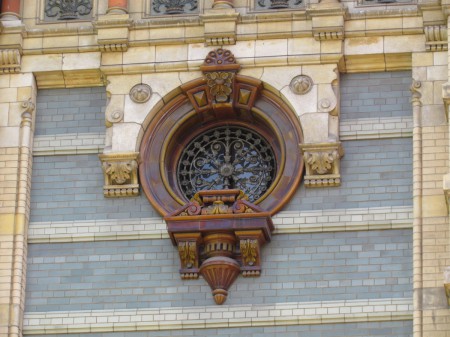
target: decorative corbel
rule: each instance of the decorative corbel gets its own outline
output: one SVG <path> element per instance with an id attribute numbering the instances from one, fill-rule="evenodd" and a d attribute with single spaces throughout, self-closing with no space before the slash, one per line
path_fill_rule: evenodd
<path id="1" fill-rule="evenodd" d="M 20 53 L 18 49 L 3 49 L 5 50 L 0 50 L 0 73 L 16 73 L 20 72 L 21 64 L 21 58 Z"/>
<path id="2" fill-rule="evenodd" d="M 340 172 L 340 159 L 344 154 L 341 142 L 336 143 L 304 144 L 299 145 L 303 154 L 305 159 L 306 172 L 305 179 L 305 187 L 319 187 L 340 186 L 341 181 Z"/>
<path id="3" fill-rule="evenodd" d="M 425 46 L 427 51 L 444 51 L 448 49 L 447 30 L 447 20 L 445 16 L 447 11 L 446 6 L 443 2 L 442 6 L 436 2 L 432 1 L 433 2 L 423 2 L 418 4 L 423 21 L 423 28 L 426 41 L 425 42 Z"/>
<path id="4" fill-rule="evenodd" d="M 106 15 L 99 18 L 94 24 L 98 34 L 97 39 L 101 52 L 123 52 L 128 50 L 129 42 L 129 30 L 131 25 L 131 21 L 128 14 L 115 14 L 113 15 Z"/>
<path id="5" fill-rule="evenodd" d="M 444 51 L 448 50 L 447 27 L 444 25 L 424 25 L 424 32 L 426 40 L 425 46 L 427 51 L 433 51 L 431 52 L 440 51 Z"/>
<path id="6" fill-rule="evenodd" d="M 307 13 L 312 19 L 312 30 L 314 38 L 318 41 L 335 40 L 344 40 L 344 24 L 346 13 L 347 13 L 345 7 L 337 0 L 323 0 L 318 4 L 312 5 L 307 9 Z"/>
<path id="7" fill-rule="evenodd" d="M 130 197 L 139 195 L 139 190 L 138 175 L 137 171 L 139 162 L 139 153 L 133 152 L 129 153 L 100 154 L 99 157 L 102 163 L 102 167 L 104 175 L 104 185 L 103 189 L 105 197 Z"/>
<path id="8" fill-rule="evenodd" d="M 180 274 L 182 279 L 197 279 L 199 274 L 209 283 L 216 304 L 223 304 L 227 297 L 229 288 L 241 272 L 244 277 L 258 277 L 261 272 L 261 263 L 260 252 L 261 246 L 270 240 L 274 227 L 269 213 L 264 211 L 247 200 L 247 196 L 241 190 L 212 190 L 198 192 L 189 203 L 164 218 L 173 244 L 177 246 L 181 262 Z"/>
<path id="9" fill-rule="evenodd" d="M 204 14 L 199 15 L 204 26 L 205 42 L 207 46 L 232 45 L 236 44 L 236 27 L 239 14 L 235 10 L 232 6 L 232 1 L 222 1 L 222 7 L 219 2 L 215 2 L 215 6 L 210 10 L 205 10 Z"/>

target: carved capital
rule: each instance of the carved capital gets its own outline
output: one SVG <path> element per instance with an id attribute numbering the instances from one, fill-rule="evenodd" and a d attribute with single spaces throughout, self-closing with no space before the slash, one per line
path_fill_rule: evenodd
<path id="1" fill-rule="evenodd" d="M 18 49 L 3 49 L 5 50 L 0 50 L 0 74 L 5 73 L 16 73 L 20 72 L 21 64 L 21 58 L 20 53 Z"/>
<path id="2" fill-rule="evenodd" d="M 24 127 L 26 126 L 31 127 L 32 123 L 32 115 L 35 110 L 35 105 L 30 98 L 29 100 L 22 102 L 22 105 L 21 105 L 24 110 L 21 116 L 22 118 L 21 125 L 19 126 Z"/>
<path id="3" fill-rule="evenodd" d="M 102 163 L 102 167 L 104 175 L 104 186 L 103 188 L 105 197 L 120 197 L 135 196 L 139 195 L 138 173 L 137 172 L 139 160 L 139 153 L 133 153 L 100 154 L 99 157 Z"/>
<path id="4" fill-rule="evenodd" d="M 340 159 L 344 153 L 341 143 L 337 143 L 304 144 L 300 145 L 300 146 L 305 159 L 306 172 L 305 179 L 305 187 L 317 187 L 340 186 Z"/>

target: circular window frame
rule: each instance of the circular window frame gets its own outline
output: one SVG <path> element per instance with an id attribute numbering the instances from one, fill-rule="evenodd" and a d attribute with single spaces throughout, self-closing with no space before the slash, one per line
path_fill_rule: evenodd
<path id="1" fill-rule="evenodd" d="M 188 202 L 179 188 L 176 174 L 178 161 L 186 145 L 199 134 L 211 128 L 224 125 L 234 125 L 249 128 L 262 136 L 272 147 L 277 165 L 276 174 L 270 187 L 255 203 L 272 215 L 278 212 L 290 199 L 300 184 L 304 169 L 303 158 L 299 146 L 303 141 L 302 131 L 298 118 L 292 110 L 284 103 L 280 97 L 267 90 L 262 89 L 250 110 L 239 109 L 229 106 L 222 109 L 217 113 L 213 111 L 209 114 L 199 114 L 193 107 L 187 96 L 181 93 L 174 97 L 157 112 L 145 129 L 140 148 L 141 162 L 139 168 L 140 178 L 144 193 L 152 205 L 161 215 L 166 216 Z M 236 81 L 245 81 L 246 76 L 237 75 Z M 193 126 L 198 127 L 192 133 Z"/>

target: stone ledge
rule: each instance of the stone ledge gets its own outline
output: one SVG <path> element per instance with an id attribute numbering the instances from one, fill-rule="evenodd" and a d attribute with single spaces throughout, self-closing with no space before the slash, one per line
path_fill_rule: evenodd
<path id="1" fill-rule="evenodd" d="M 369 322 L 382 322 L 404 320 L 412 320 L 413 303 L 411 298 L 390 298 L 380 299 L 336 301 L 300 302 L 252 305 L 189 307 L 131 309 L 125 310 L 97 310 L 25 313 L 23 331 L 25 335 L 43 334 L 108 332 L 119 331 L 143 331 L 216 328 L 288 325 L 302 325 L 336 323 Z"/>
<path id="2" fill-rule="evenodd" d="M 275 225 L 275 234 L 317 233 L 322 232 L 357 231 L 396 229 L 411 229 L 413 220 L 412 207 L 407 206 L 403 207 L 385 207 L 350 209 L 342 209 L 296 212 L 281 212 L 272 218 Z M 116 220 L 72 221 L 54 222 L 32 222 L 29 226 L 28 243 L 35 243 L 88 242 L 95 241 L 134 240 L 149 239 L 164 239 L 169 237 L 166 228 L 166 224 L 162 218 L 156 218 Z"/>
<path id="3" fill-rule="evenodd" d="M 344 141 L 347 140 L 395 138 L 407 138 L 412 137 L 412 130 L 413 124 L 412 117 L 406 117 L 371 118 L 350 119 L 340 122 L 340 140 Z"/>
<path id="4" fill-rule="evenodd" d="M 105 140 L 105 133 L 68 133 L 64 134 L 35 136 L 33 146 L 33 156 L 65 155 L 84 154 L 98 154 L 103 152 Z"/>

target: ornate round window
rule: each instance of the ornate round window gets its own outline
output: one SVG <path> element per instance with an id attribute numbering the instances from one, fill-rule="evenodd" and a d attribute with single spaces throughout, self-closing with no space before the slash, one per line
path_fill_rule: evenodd
<path id="1" fill-rule="evenodd" d="M 275 155 L 271 146 L 260 134 L 247 128 L 227 125 L 213 128 L 195 137 L 186 147 L 182 153 L 177 166 L 177 175 L 179 187 L 187 199 L 191 199 L 198 191 L 207 190 L 240 189 L 249 197 L 249 201 L 256 202 L 268 189 L 274 180 L 276 173 Z"/>
<path id="2" fill-rule="evenodd" d="M 151 117 L 145 128 L 140 149 L 141 163 L 139 169 L 140 180 L 145 194 L 155 209 L 165 216 L 170 214 L 188 202 L 198 191 L 207 190 L 237 189 L 243 190 L 252 203 L 273 214 L 279 211 L 294 194 L 301 180 L 303 172 L 303 159 L 299 146 L 302 142 L 302 133 L 298 118 L 280 97 L 262 88 L 261 82 L 252 78 L 236 75 L 234 93 L 243 95 L 233 98 L 234 105 L 227 103 L 215 103 L 211 106 L 207 105 L 211 98 L 203 100 L 202 92 L 206 92 L 204 79 L 195 80 L 184 85 L 181 92 L 174 96 Z M 246 97 L 254 97 L 250 107 L 245 107 L 243 103 L 251 101 Z"/>

